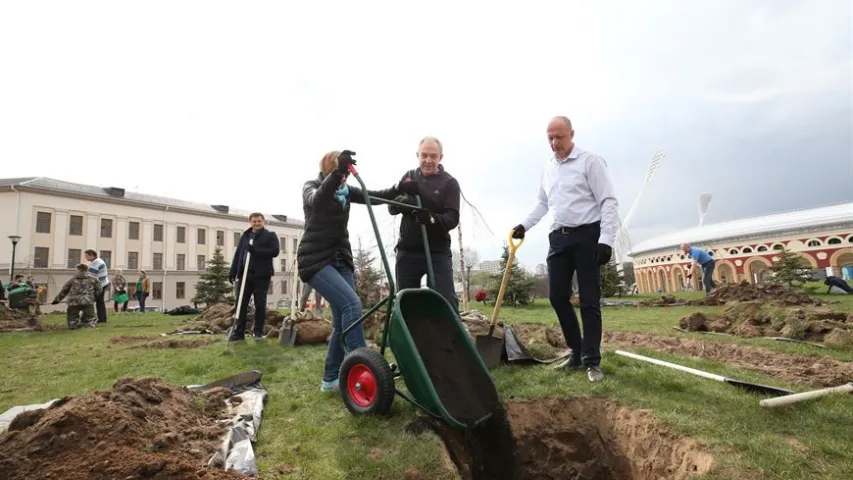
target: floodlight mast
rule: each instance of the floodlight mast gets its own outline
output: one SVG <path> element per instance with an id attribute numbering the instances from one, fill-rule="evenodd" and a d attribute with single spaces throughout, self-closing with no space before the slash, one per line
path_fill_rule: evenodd
<path id="1" fill-rule="evenodd" d="M 617 264 L 620 268 L 626 257 L 631 247 L 627 229 L 630 221 L 644 193 L 658 170 L 660 164 L 666 156 L 666 149 L 660 149 L 654 153 L 650 160 L 643 184 L 629 211 L 617 232 L 617 236 L 614 251 Z"/>
<path id="2" fill-rule="evenodd" d="M 700 194 L 699 199 L 699 227 L 702 227 L 704 219 L 707 213 L 710 202 L 712 197 L 711 193 Z"/>

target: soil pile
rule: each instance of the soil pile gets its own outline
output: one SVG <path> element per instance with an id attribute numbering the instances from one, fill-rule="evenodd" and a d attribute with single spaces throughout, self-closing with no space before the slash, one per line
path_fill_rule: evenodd
<path id="1" fill-rule="evenodd" d="M 182 322 L 183 326 L 177 330 L 189 330 L 203 328 L 219 334 L 231 327 L 235 313 L 235 306 L 224 303 L 218 303 L 207 308 L 198 316 L 193 318 L 187 319 Z M 247 318 L 253 319 L 254 311 L 253 305 L 251 303 L 248 308 Z"/>
<path id="2" fill-rule="evenodd" d="M 12 331 L 35 330 L 41 331 L 45 328 L 37 314 L 35 317 L 34 326 L 32 325 L 34 316 L 26 310 L 9 308 L 4 305 L 0 305 L 0 331 Z"/>
<path id="3" fill-rule="evenodd" d="M 464 479 L 478 480 L 485 477 L 492 480 L 563 479 L 577 478 L 590 479 L 680 479 L 709 472 L 713 465 L 713 457 L 702 449 L 696 441 L 673 434 L 648 412 L 632 409 L 601 398 L 590 398 L 581 400 L 547 399 L 506 403 L 510 441 L 514 447 L 513 464 L 509 470 L 494 470 L 489 477 L 482 475 L 479 462 L 485 460 L 477 457 L 461 432 L 438 422 L 430 423 L 443 441 L 451 458 Z"/>
<path id="4" fill-rule="evenodd" d="M 828 346 L 835 348 L 853 348 L 853 313 L 842 312 L 823 307 L 781 307 L 758 301 L 732 304 L 719 314 L 707 314 L 696 312 L 680 320 L 679 327 L 689 331 L 705 331 L 730 333 L 742 337 L 773 337 L 777 336 L 799 340 L 815 342 L 823 342 Z"/>
<path id="5" fill-rule="evenodd" d="M 121 335 L 117 336 L 113 336 L 109 338 L 110 343 L 128 343 L 148 341 L 159 338 L 158 335 Z"/>
<path id="6" fill-rule="evenodd" d="M 282 332 L 282 328 L 297 327 L 296 336 L 296 340 L 297 344 L 303 345 L 327 343 L 332 333 L 332 323 L 311 311 L 306 310 L 305 312 L 297 312 L 288 316 L 284 316 L 277 312 L 274 312 L 275 316 L 273 320 L 273 325 L 266 324 L 265 329 L 270 328 L 265 338 L 278 338 Z M 272 316 L 268 313 L 267 317 L 268 319 Z"/>
<path id="7" fill-rule="evenodd" d="M 700 299 L 688 301 L 688 305 L 720 306 L 732 301 L 761 301 L 784 306 L 807 305 L 823 305 L 822 300 L 812 298 L 800 290 L 786 285 L 773 283 L 751 284 L 744 281 L 739 284 L 724 284 L 714 290 L 707 296 Z"/>
<path id="8" fill-rule="evenodd" d="M 695 358 L 711 360 L 732 366 L 758 372 L 790 382 L 820 388 L 835 386 L 848 382 L 853 378 L 853 362 L 844 362 L 821 356 L 811 356 L 787 354 L 764 348 L 711 340 L 700 340 L 681 337 L 652 335 L 632 332 L 604 331 L 603 343 L 613 349 L 619 348 L 631 351 L 637 348 L 646 348 Z"/>
<path id="9" fill-rule="evenodd" d="M 675 305 L 680 303 L 678 299 L 671 295 L 666 295 L 662 296 L 648 299 L 638 302 L 642 306 L 656 306 Z"/>
<path id="10" fill-rule="evenodd" d="M 218 421 L 227 418 L 225 401 L 231 394 L 227 388 L 213 389 L 205 393 L 192 392 L 155 378 L 124 378 L 117 381 L 110 390 L 98 391 L 84 396 L 66 398 L 45 409 L 20 413 L 12 422 L 8 431 L 0 436 L 0 471 L 9 479 L 53 478 L 66 480 L 85 479 L 173 478 L 236 479 L 249 478 L 238 473 L 205 466 L 208 459 L 219 449 L 227 427 Z"/>

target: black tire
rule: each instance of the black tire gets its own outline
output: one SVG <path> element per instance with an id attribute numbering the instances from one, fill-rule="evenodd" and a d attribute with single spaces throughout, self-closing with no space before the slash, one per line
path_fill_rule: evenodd
<path id="1" fill-rule="evenodd" d="M 394 398 L 395 392 L 393 372 L 385 358 L 377 352 L 369 348 L 358 348 L 347 355 L 341 365 L 339 376 L 340 391 L 344 404 L 353 415 L 370 415 L 383 416 L 389 414 Z M 368 390 L 360 390 L 362 381 L 366 382 Z"/>

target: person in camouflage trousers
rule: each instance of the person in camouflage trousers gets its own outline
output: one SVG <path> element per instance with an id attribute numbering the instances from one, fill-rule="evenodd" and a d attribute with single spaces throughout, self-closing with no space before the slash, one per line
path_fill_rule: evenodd
<path id="1" fill-rule="evenodd" d="M 92 276 L 88 275 L 88 266 L 82 263 L 76 266 L 77 274 L 66 283 L 51 304 L 55 305 L 67 297 L 67 322 L 69 329 L 76 329 L 84 326 L 95 327 L 97 323 L 95 308 L 95 300 L 101 288 L 99 280 Z"/>

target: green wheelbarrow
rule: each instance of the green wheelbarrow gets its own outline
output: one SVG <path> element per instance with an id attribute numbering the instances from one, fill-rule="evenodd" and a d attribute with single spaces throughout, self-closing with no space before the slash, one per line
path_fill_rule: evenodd
<path id="1" fill-rule="evenodd" d="M 371 204 L 387 204 L 409 209 L 422 209 L 420 198 L 416 196 L 415 206 L 365 195 L 365 200 L 389 286 L 388 294 L 355 322 L 342 331 L 340 341 L 345 354 L 339 373 L 340 391 L 343 402 L 351 414 L 384 416 L 390 412 L 395 395 L 403 398 L 431 416 L 442 419 L 455 428 L 469 430 L 488 420 L 500 405 L 500 399 L 493 378 L 455 311 L 443 296 L 434 290 L 434 276 L 425 226 L 421 226 L 428 273 L 428 289 L 414 288 L 397 291 Z M 369 348 L 359 348 L 349 351 L 345 341 L 347 335 L 383 306 L 387 308 L 383 322 L 382 336 L 379 351 Z M 366 194 L 367 188 L 354 167 L 350 165 L 350 172 Z M 397 364 L 389 363 L 385 355 L 389 346 Z M 408 392 L 402 391 L 395 383 L 401 377 Z"/>

